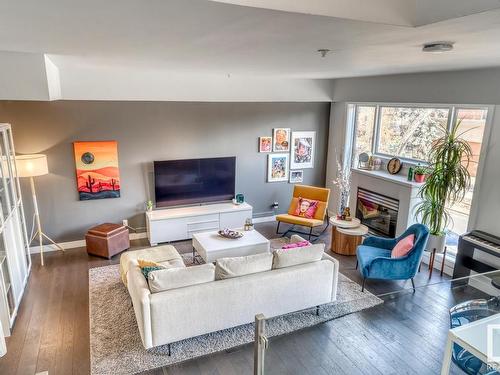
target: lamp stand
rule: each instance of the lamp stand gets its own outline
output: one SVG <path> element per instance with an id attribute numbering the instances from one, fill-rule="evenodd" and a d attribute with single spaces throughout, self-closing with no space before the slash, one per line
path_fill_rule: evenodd
<path id="1" fill-rule="evenodd" d="M 45 238 L 58 248 L 59 250 L 64 251 L 64 249 L 49 237 L 42 231 L 39 212 L 34 181 L 34 177 L 30 177 L 30 183 L 32 194 L 34 210 L 34 215 L 33 224 L 34 224 L 36 223 L 36 227 L 37 229 L 35 233 L 31 236 L 30 241 L 30 246 L 34 239 L 38 237 L 39 241 L 41 261 L 41 265 L 44 266 L 43 249 L 43 238 Z M 33 226 L 34 230 L 34 225 Z"/>

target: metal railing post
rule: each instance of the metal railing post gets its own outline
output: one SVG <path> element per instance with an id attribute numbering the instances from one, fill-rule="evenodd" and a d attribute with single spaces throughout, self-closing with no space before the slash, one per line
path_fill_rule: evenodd
<path id="1" fill-rule="evenodd" d="M 265 351 L 268 347 L 268 341 L 265 335 L 265 330 L 266 320 L 264 314 L 259 314 L 255 316 L 255 330 L 254 353 L 254 375 L 264 375 Z"/>

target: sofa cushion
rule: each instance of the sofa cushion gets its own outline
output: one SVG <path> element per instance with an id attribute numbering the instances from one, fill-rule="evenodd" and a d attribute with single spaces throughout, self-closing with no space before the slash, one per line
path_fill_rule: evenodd
<path id="1" fill-rule="evenodd" d="M 283 268 L 297 265 L 307 263 L 318 261 L 322 258 L 324 251 L 325 244 L 315 244 L 309 246 L 303 247 L 299 247 L 291 249 L 279 249 L 274 251 L 273 256 L 273 261 L 272 268 L 275 269 Z"/>
<path id="2" fill-rule="evenodd" d="M 253 255 L 238 257 L 230 257 L 218 259 L 216 262 L 215 276 L 216 280 L 226 279 L 271 270 L 272 266 L 273 256 L 271 253 L 262 253 Z"/>
<path id="3" fill-rule="evenodd" d="M 214 281 L 215 277 L 215 268 L 213 264 L 205 264 L 196 266 L 183 268 L 171 268 L 154 271 L 149 273 L 148 281 L 150 290 L 152 293 L 156 293 L 168 290 Z"/>
<path id="4" fill-rule="evenodd" d="M 134 251 L 123 252 L 120 258 L 120 274 L 125 287 L 127 284 L 127 275 L 129 264 L 131 261 L 139 259 L 158 263 L 167 268 L 172 267 L 185 267 L 181 257 L 173 245 L 162 245 L 153 247 Z"/>

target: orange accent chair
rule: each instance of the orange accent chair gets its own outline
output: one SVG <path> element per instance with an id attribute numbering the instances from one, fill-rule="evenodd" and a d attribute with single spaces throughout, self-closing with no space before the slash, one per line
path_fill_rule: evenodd
<path id="1" fill-rule="evenodd" d="M 277 215 L 276 219 L 278 222 L 276 233 L 284 236 L 288 233 L 291 232 L 303 234 L 309 236 L 309 240 L 313 237 L 318 237 L 325 232 L 329 225 L 328 212 L 327 214 L 330 191 L 330 189 L 304 185 L 295 185 L 292 199 L 288 209 L 288 213 Z M 294 214 L 300 197 L 311 200 L 317 200 L 319 203 L 314 218 L 310 219 L 293 215 Z M 279 233 L 280 226 L 281 222 L 293 225 L 290 229 L 283 233 Z M 328 220 L 326 226 L 320 234 L 313 234 L 313 229 L 324 225 L 325 218 Z M 293 229 L 295 225 L 303 226 L 309 228 L 309 233 L 300 232 Z"/>

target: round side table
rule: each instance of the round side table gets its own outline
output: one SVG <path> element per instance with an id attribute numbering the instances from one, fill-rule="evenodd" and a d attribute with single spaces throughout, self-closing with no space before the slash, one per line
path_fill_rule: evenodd
<path id="1" fill-rule="evenodd" d="M 361 224 L 359 219 L 353 218 L 352 221 L 339 220 L 333 217 L 330 221 L 332 225 L 332 234 L 331 251 L 341 255 L 355 255 L 357 246 L 363 242 L 363 236 L 368 233 L 368 227 Z"/>

